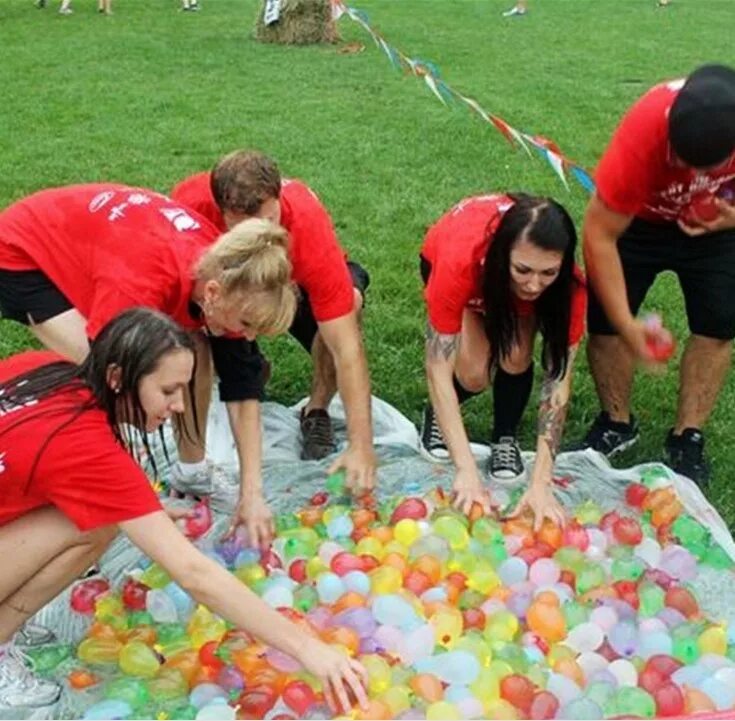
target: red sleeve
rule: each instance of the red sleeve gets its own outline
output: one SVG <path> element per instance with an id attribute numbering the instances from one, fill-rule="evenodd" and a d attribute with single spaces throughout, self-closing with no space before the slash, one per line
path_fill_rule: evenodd
<path id="1" fill-rule="evenodd" d="M 178 184 L 172 189 L 170 197 L 174 200 L 197 212 L 215 225 L 220 232 L 225 232 L 227 227 L 222 214 L 212 194 L 210 180 L 211 176 L 210 172 L 201 172 L 187 178 Z"/>
<path id="2" fill-rule="evenodd" d="M 346 261 L 344 252 L 339 243 L 329 214 L 317 197 L 309 188 L 296 181 L 290 181 L 283 189 L 286 202 L 290 205 L 290 223 L 282 219 L 291 237 L 294 248 L 292 256 L 294 280 L 307 291 L 315 319 L 319 322 L 326 322 L 346 315 L 354 309 L 354 294 L 352 281 Z"/>
<path id="3" fill-rule="evenodd" d="M 427 306 L 428 317 L 432 327 L 438 332 L 444 334 L 458 334 L 461 330 L 464 310 L 473 296 L 474 285 L 463 270 L 455 267 L 450 263 L 438 260 L 432 267 L 424 294 Z"/>
<path id="4" fill-rule="evenodd" d="M 43 493 L 53 505 L 59 508 L 82 532 L 130 520 L 160 510 L 161 505 L 146 476 L 134 460 L 116 441 L 102 413 L 85 413 L 73 423 L 73 429 L 68 428 L 56 434 L 41 456 L 36 473 Z"/>
<path id="5" fill-rule="evenodd" d="M 572 304 L 570 317 L 569 340 L 569 347 L 577 346 L 581 341 L 585 333 L 586 327 L 587 297 L 588 296 L 585 277 L 579 269 L 575 269 L 575 276 L 576 280 L 572 297 Z"/>
<path id="6" fill-rule="evenodd" d="M 608 208 L 623 215 L 637 215 L 642 210 L 654 191 L 661 164 L 665 160 L 667 129 L 667 117 L 666 110 L 671 101 L 671 92 L 660 87 L 651 91 L 634 104 L 623 118 L 597 167 L 595 177 L 597 194 Z"/>

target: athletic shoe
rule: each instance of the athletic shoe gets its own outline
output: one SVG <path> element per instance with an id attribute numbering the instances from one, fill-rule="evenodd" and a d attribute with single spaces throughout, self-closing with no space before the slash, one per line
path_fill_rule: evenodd
<path id="1" fill-rule="evenodd" d="M 431 405 L 427 404 L 424 410 L 420 437 L 422 454 L 426 456 L 428 460 L 435 462 L 448 462 L 450 459 L 450 453 L 445 441 L 441 430 L 437 422 L 435 414 Z"/>
<path id="2" fill-rule="evenodd" d="M 48 0 L 36 0 L 34 4 L 37 9 L 42 9 L 46 7 L 47 1 Z"/>
<path id="3" fill-rule="evenodd" d="M 502 17 L 520 17 L 526 15 L 526 10 L 521 9 L 515 6 L 509 10 L 502 13 Z"/>
<path id="4" fill-rule="evenodd" d="M 34 624 L 27 621 L 15 635 L 14 642 L 21 647 L 34 647 L 52 643 L 56 641 L 56 636 L 53 631 L 39 624 Z"/>
<path id="5" fill-rule="evenodd" d="M 685 428 L 680 435 L 675 435 L 672 428 L 666 437 L 665 448 L 668 465 L 679 474 L 689 478 L 702 488 L 706 488 L 709 482 L 710 468 L 704 454 L 705 441 L 702 432 L 695 428 Z"/>
<path id="6" fill-rule="evenodd" d="M 59 10 L 59 14 L 65 15 L 69 15 L 73 14 L 73 12 L 72 8 L 60 8 Z"/>
<path id="7" fill-rule="evenodd" d="M 581 450 L 592 449 L 597 451 L 609 458 L 624 451 L 631 447 L 637 442 L 639 435 L 638 425 L 635 416 L 631 415 L 630 422 L 626 423 L 612 421 L 607 412 L 601 411 L 596 418 L 582 441 L 574 445 L 570 450 Z"/>
<path id="8" fill-rule="evenodd" d="M 526 470 L 523 461 L 520 448 L 515 438 L 510 436 L 503 436 L 496 442 L 491 443 L 491 454 L 488 463 L 488 473 L 493 480 L 500 483 L 512 483 L 524 476 Z"/>
<path id="9" fill-rule="evenodd" d="M 169 479 L 169 486 L 174 493 L 180 496 L 193 496 L 197 498 L 211 495 L 213 491 L 213 466 L 209 463 L 206 464 L 205 468 L 191 475 L 183 475 L 180 470 L 179 463 L 173 465 Z"/>
<path id="10" fill-rule="evenodd" d="M 61 687 L 53 681 L 42 679 L 34 675 L 28 666 L 31 662 L 19 649 L 11 644 L 7 644 L 0 652 L 0 710 L 5 712 L 26 708 L 38 708 L 52 705 L 59 699 L 61 692 Z"/>
<path id="11" fill-rule="evenodd" d="M 320 460 L 334 452 L 335 444 L 331 420 L 326 410 L 320 409 L 313 409 L 306 414 L 305 407 L 301 409 L 300 420 L 300 426 L 302 438 L 302 445 L 301 460 Z"/>

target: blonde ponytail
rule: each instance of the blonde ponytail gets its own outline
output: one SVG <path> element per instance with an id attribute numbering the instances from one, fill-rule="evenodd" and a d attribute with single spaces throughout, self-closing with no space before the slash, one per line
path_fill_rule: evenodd
<path id="1" fill-rule="evenodd" d="M 195 275 L 198 280 L 216 280 L 222 288 L 224 303 L 240 302 L 244 316 L 248 318 L 249 323 L 261 333 L 272 335 L 285 332 L 293 320 L 297 303 L 297 290 L 291 279 L 291 265 L 287 253 L 288 234 L 284 228 L 266 219 L 250 218 L 239 223 L 224 234 L 202 255 L 195 269 Z"/>

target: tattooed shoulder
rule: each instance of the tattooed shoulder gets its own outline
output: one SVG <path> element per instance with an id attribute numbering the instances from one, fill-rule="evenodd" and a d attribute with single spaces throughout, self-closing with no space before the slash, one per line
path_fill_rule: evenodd
<path id="1" fill-rule="evenodd" d="M 459 340 L 459 334 L 442 334 L 435 330 L 429 322 L 426 331 L 426 344 L 427 356 L 430 358 L 437 358 L 447 360 L 457 351 Z"/>

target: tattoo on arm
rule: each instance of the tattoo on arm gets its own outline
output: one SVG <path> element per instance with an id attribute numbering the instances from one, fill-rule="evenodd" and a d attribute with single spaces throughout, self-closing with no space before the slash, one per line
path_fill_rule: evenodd
<path id="1" fill-rule="evenodd" d="M 456 353 L 459 342 L 459 334 L 442 334 L 438 332 L 428 322 L 426 333 L 426 343 L 427 357 L 434 359 L 439 359 L 448 360 Z"/>
<path id="2" fill-rule="evenodd" d="M 538 420 L 538 436 L 543 439 L 549 450 L 552 460 L 555 459 L 560 444 L 568 406 L 567 400 L 563 399 L 562 381 L 546 378 L 543 383 L 540 396 Z"/>

